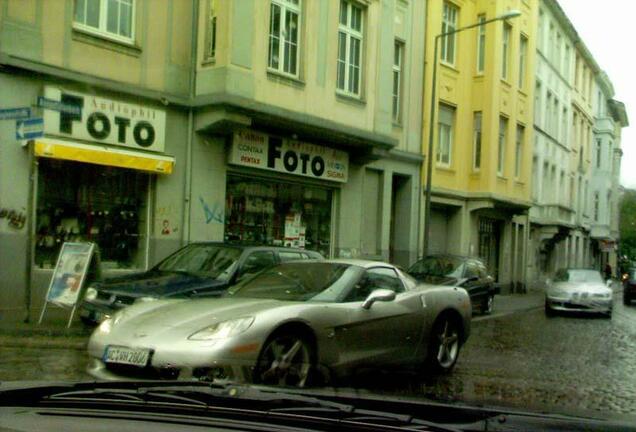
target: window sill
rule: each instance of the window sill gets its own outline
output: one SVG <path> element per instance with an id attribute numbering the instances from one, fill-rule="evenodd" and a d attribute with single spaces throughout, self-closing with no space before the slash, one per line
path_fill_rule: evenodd
<path id="1" fill-rule="evenodd" d="M 505 78 L 500 78 L 500 80 L 501 84 L 510 89 L 512 86 L 510 82 Z"/>
<path id="2" fill-rule="evenodd" d="M 473 77 L 474 80 L 480 81 L 484 80 L 485 76 L 485 74 L 483 73 L 476 73 Z"/>
<path id="3" fill-rule="evenodd" d="M 435 166 L 436 170 L 442 171 L 454 174 L 456 173 L 456 170 L 454 169 L 449 165 L 442 165 L 436 164 Z"/>
<path id="4" fill-rule="evenodd" d="M 525 187 L 526 183 L 523 181 L 516 179 L 515 178 L 514 184 L 518 186 Z"/>
<path id="5" fill-rule="evenodd" d="M 140 56 L 142 51 L 141 47 L 137 45 L 114 40 L 105 36 L 101 36 L 91 32 L 76 28 L 72 28 L 72 39 L 76 41 L 81 42 L 120 53 L 136 57 Z"/>
<path id="6" fill-rule="evenodd" d="M 201 66 L 206 67 L 210 66 L 214 66 L 216 63 L 216 58 L 214 57 L 207 57 L 209 58 L 205 58 L 201 63 Z"/>
<path id="7" fill-rule="evenodd" d="M 403 124 L 401 122 L 393 121 L 392 123 L 392 127 L 396 129 L 403 129 Z"/>
<path id="8" fill-rule="evenodd" d="M 366 106 L 366 100 L 365 100 L 360 97 L 358 97 L 346 94 L 339 91 L 336 91 L 336 98 L 342 102 L 348 103 L 353 105 L 362 106 L 362 107 Z"/>
<path id="9" fill-rule="evenodd" d="M 522 95 L 527 97 L 528 96 L 526 90 L 522 88 L 518 88 L 518 93 Z"/>
<path id="10" fill-rule="evenodd" d="M 500 181 L 507 183 L 508 182 L 508 178 L 503 175 L 498 173 L 497 176 L 497 180 Z"/>
<path id="11" fill-rule="evenodd" d="M 459 71 L 455 65 L 440 60 L 440 65 L 457 73 L 459 73 Z"/>
<path id="12" fill-rule="evenodd" d="M 268 69 L 267 74 L 268 79 L 278 83 L 288 85 L 297 88 L 304 88 L 306 84 L 305 81 L 299 79 L 288 75 L 286 75 L 274 70 Z"/>

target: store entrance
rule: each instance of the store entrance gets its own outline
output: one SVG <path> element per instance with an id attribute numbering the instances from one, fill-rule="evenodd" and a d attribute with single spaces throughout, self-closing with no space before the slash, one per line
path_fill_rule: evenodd
<path id="1" fill-rule="evenodd" d="M 326 257 L 330 256 L 331 244 L 332 190 L 302 183 L 290 183 L 262 178 L 247 177 L 239 175 L 229 175 L 227 181 L 224 241 L 278 246 L 297 247 L 317 251 Z"/>

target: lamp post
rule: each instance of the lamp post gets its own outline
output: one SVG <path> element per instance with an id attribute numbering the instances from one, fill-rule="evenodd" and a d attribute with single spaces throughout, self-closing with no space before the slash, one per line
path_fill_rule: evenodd
<path id="1" fill-rule="evenodd" d="M 435 116 L 437 108 L 436 93 L 437 68 L 438 60 L 438 42 L 440 38 L 449 36 L 460 32 L 466 30 L 486 25 L 493 22 L 521 16 L 521 12 L 517 10 L 511 10 L 503 14 L 494 18 L 456 29 L 449 32 L 439 34 L 434 37 L 434 52 L 431 99 L 428 148 L 427 157 L 427 174 L 425 194 L 425 210 L 424 233 L 424 239 L 423 256 L 428 255 L 429 249 L 430 220 L 431 194 L 432 162 L 432 154 L 434 135 Z"/>

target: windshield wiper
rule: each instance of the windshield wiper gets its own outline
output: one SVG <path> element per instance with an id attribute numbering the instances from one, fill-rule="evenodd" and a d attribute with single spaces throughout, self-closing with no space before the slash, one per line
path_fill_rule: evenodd
<path id="1" fill-rule="evenodd" d="M 47 393 L 41 388 L 35 389 L 40 396 L 39 401 L 32 393 L 23 399 L 31 404 L 40 402 L 61 403 L 73 402 L 75 407 L 79 403 L 113 403 L 149 406 L 153 404 L 165 407 L 202 409 L 221 413 L 250 414 L 260 417 L 277 418 L 282 420 L 309 421 L 342 425 L 383 427 L 393 429 L 440 431 L 460 431 L 450 427 L 416 418 L 410 415 L 356 408 L 354 405 L 331 401 L 317 397 L 240 385 L 189 382 L 163 383 L 133 383 L 120 382 L 99 384 L 86 383 L 65 387 L 53 387 L 53 393 Z M 18 399 L 10 398 L 13 403 Z"/>

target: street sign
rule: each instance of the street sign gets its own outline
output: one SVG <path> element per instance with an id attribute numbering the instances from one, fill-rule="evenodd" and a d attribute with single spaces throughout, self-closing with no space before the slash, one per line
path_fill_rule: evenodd
<path id="1" fill-rule="evenodd" d="M 28 140 L 38 138 L 43 136 L 44 122 L 42 117 L 28 118 L 30 119 L 20 120 L 16 120 L 16 140 Z"/>
<path id="2" fill-rule="evenodd" d="M 25 119 L 31 117 L 31 109 L 28 107 L 20 107 L 16 108 L 12 108 L 0 109 L 0 120 Z"/>
<path id="3" fill-rule="evenodd" d="M 61 112 L 74 115 L 81 116 L 82 109 L 80 106 L 72 104 L 68 104 L 41 96 L 39 96 L 37 100 L 37 106 L 42 108 Z"/>

